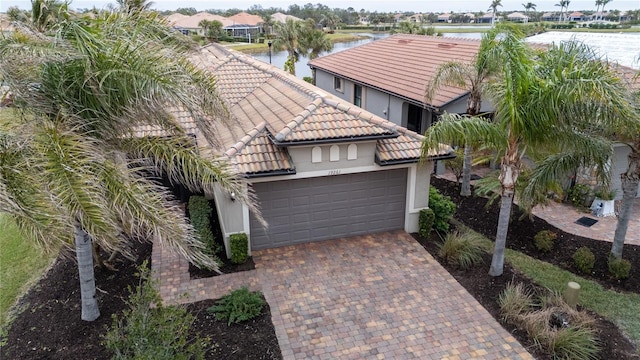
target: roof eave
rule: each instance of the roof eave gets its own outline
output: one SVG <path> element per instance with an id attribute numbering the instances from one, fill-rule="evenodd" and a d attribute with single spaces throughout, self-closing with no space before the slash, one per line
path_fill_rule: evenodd
<path id="1" fill-rule="evenodd" d="M 296 174 L 297 172 L 295 168 L 291 169 L 281 169 L 262 172 L 252 173 L 245 173 L 244 176 L 249 179 L 254 178 L 271 177 L 273 176 L 292 175 Z"/>
<path id="2" fill-rule="evenodd" d="M 272 140 L 276 146 L 285 146 L 314 145 L 339 143 L 350 142 L 373 141 L 396 138 L 400 135 L 396 132 L 392 133 L 393 134 L 374 135 L 354 137 L 335 138 L 325 139 L 304 140 L 294 141 L 278 141 L 274 138 Z"/>

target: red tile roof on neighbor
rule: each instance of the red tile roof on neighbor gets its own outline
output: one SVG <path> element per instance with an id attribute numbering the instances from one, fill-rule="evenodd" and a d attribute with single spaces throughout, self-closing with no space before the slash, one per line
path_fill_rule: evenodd
<path id="1" fill-rule="evenodd" d="M 217 134 L 217 142 L 207 138 L 203 131 L 195 127 L 194 121 L 184 112 L 175 112 L 177 121 L 184 126 L 187 132 L 196 135 L 199 145 L 217 144 L 221 146 L 219 153 L 231 160 L 237 167 L 239 172 L 251 177 L 295 173 L 295 169 L 287 150 L 287 146 L 343 141 L 348 142 L 366 140 L 377 141 L 376 160 L 381 165 L 419 161 L 422 136 L 376 116 L 354 105 L 334 99 L 316 87 L 274 67 L 218 45 L 212 44 L 202 48 L 192 59 L 196 65 L 210 72 L 215 76 L 220 94 L 224 99 L 233 118 L 230 126 L 214 125 L 213 133 Z M 166 134 L 147 127 L 139 129 L 139 135 L 161 136 Z M 448 156 L 452 150 L 444 145 L 440 151 L 431 153 L 432 157 Z"/>
<path id="2" fill-rule="evenodd" d="M 260 16 L 256 15 L 249 14 L 245 12 L 241 12 L 227 18 L 228 20 L 232 20 L 233 21 L 235 25 L 250 25 L 254 26 L 264 22 L 264 21 Z"/>
<path id="3" fill-rule="evenodd" d="M 335 74 L 421 104 L 425 103 L 424 97 L 426 86 L 439 66 L 449 61 L 471 62 L 477 53 L 480 45 L 480 40 L 446 38 L 440 37 L 402 34 L 393 36 L 343 51 L 318 58 L 308 62 L 311 67 Z M 467 94 L 467 90 L 454 87 L 443 87 L 427 105 L 438 108 Z"/>

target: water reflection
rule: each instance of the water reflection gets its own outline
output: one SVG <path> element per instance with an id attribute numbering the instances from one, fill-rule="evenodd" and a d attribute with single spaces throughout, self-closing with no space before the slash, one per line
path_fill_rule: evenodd
<path id="1" fill-rule="evenodd" d="M 333 50 L 329 52 L 324 52 L 319 56 L 324 56 L 330 54 L 335 53 L 374 41 L 388 37 L 389 33 L 358 33 L 354 35 L 368 36 L 368 38 L 360 40 L 335 44 Z M 298 78 L 311 77 L 311 70 L 307 65 L 309 60 L 307 56 L 301 56 L 299 60 L 296 64 L 296 75 Z M 287 55 L 287 51 L 281 51 L 277 52 L 273 51 L 271 55 L 271 64 L 283 70 Z M 444 33 L 443 35 L 447 37 L 465 38 L 480 39 L 482 34 L 480 33 Z M 268 51 L 263 53 L 260 53 L 248 54 L 258 60 L 269 63 L 269 55 Z"/>

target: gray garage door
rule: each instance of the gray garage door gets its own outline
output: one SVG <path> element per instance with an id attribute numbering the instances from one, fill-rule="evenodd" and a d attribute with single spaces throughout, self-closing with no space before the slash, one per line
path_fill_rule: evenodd
<path id="1" fill-rule="evenodd" d="M 251 237 L 252 249 L 263 249 L 301 243 L 390 230 L 403 229 L 404 223 L 407 169 L 400 169 L 374 172 L 305 179 L 259 183 L 253 186 L 261 205 L 263 216 L 270 226 L 266 232 L 255 219 L 251 216 Z"/>

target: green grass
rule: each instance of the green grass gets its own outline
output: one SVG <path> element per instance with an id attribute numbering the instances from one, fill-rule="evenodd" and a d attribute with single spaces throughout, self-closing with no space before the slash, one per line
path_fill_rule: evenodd
<path id="1" fill-rule="evenodd" d="M 29 287 L 37 281 L 55 257 L 54 255 L 48 255 L 44 254 L 33 244 L 23 239 L 15 224 L 10 218 L 5 215 L 0 213 L 0 229 L 2 229 L 0 237 L 0 328 L 2 328 L 9 322 L 9 310 L 19 297 L 27 291 Z"/>
<path id="2" fill-rule="evenodd" d="M 530 278 L 536 283 L 553 291 L 564 292 L 569 281 L 580 283 L 581 288 L 579 300 L 579 304 L 603 316 L 616 324 L 636 345 L 640 346 L 640 299 L 640 295 L 633 293 L 622 293 L 605 289 L 597 283 L 545 262 L 533 258 L 529 256 L 511 249 L 506 249 L 506 260 L 515 268 Z M 471 230 L 460 223 L 456 221 L 456 226 L 460 231 Z M 491 250 L 493 247 L 493 242 L 486 238 L 482 239 Z"/>

